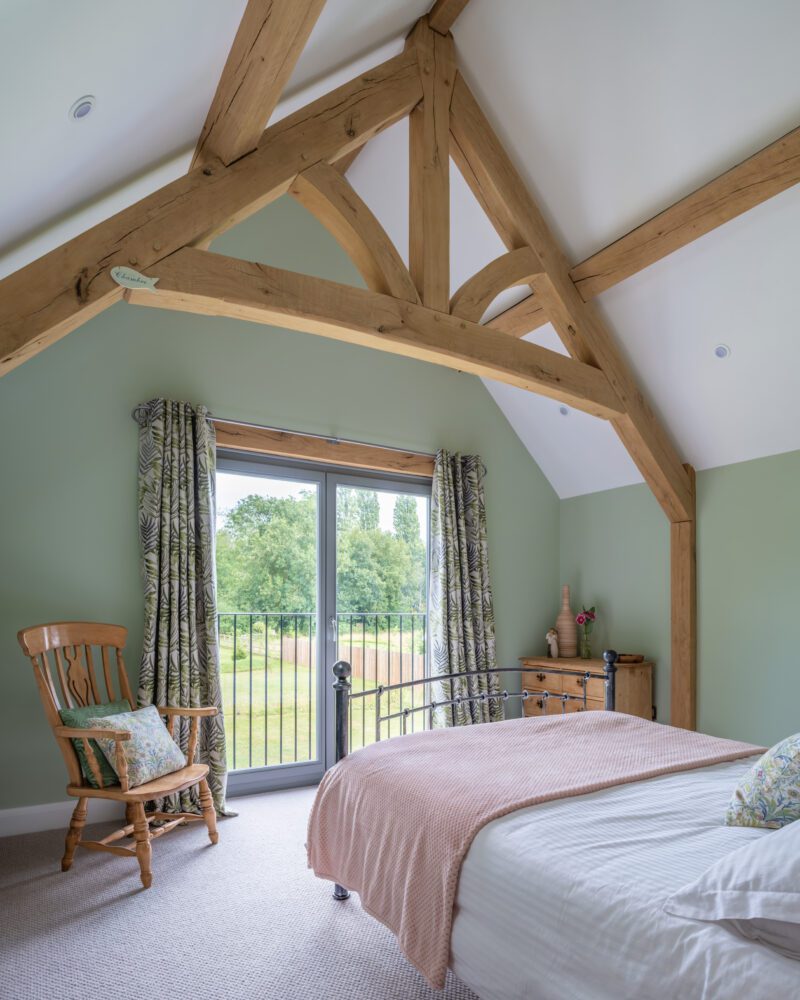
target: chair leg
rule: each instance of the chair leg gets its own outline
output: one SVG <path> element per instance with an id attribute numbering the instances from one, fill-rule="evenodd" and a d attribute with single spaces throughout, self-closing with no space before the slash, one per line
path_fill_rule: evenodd
<path id="1" fill-rule="evenodd" d="M 199 783 L 199 795 L 202 812 L 208 831 L 209 838 L 212 844 L 217 844 L 219 837 L 216 824 L 216 814 L 213 801 L 207 781 L 203 778 Z"/>
<path id="2" fill-rule="evenodd" d="M 152 851 L 150 841 L 150 831 L 145 812 L 144 802 L 137 802 L 132 804 L 132 810 L 134 821 L 134 837 L 136 845 L 136 853 L 140 868 L 140 875 L 142 884 L 145 889 L 150 887 L 152 882 L 151 861 Z"/>
<path id="3" fill-rule="evenodd" d="M 86 821 L 88 802 L 88 798 L 79 798 L 72 815 L 65 842 L 65 853 L 62 859 L 61 866 L 62 872 L 68 871 L 71 867 L 76 848 L 81 838 L 81 833 Z"/>

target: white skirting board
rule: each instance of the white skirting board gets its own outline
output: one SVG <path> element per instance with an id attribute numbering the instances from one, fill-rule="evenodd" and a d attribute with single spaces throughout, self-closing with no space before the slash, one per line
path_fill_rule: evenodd
<path id="1" fill-rule="evenodd" d="M 71 816 L 78 799 L 71 798 L 64 801 L 0 810 L 0 837 L 4 837 L 55 829 L 67 830 Z M 88 805 L 87 823 L 100 822 L 124 818 L 124 809 L 121 803 L 112 800 L 90 799 Z"/>

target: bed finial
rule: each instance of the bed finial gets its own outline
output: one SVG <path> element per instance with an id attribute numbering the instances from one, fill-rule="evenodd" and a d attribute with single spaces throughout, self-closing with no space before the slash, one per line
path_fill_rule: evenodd
<path id="1" fill-rule="evenodd" d="M 605 711 L 615 711 L 615 676 L 617 669 L 616 665 L 619 654 L 613 650 L 605 650 L 603 654 L 605 681 Z"/>

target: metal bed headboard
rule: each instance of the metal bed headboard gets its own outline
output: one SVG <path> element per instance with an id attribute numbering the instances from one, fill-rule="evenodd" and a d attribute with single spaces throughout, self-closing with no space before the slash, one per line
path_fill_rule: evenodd
<path id="1" fill-rule="evenodd" d="M 564 714 L 569 701 L 582 701 L 586 708 L 588 684 L 584 683 L 582 695 L 530 692 L 522 686 L 519 693 L 504 689 L 495 693 L 485 692 L 477 695 L 456 697 L 437 701 L 428 694 L 429 700 L 425 704 L 403 708 L 399 711 L 381 715 L 381 703 L 384 696 L 405 689 L 428 686 L 454 680 L 486 675 L 487 671 L 473 671 L 431 675 L 427 677 L 378 686 L 369 690 L 352 692 L 350 683 L 351 667 L 347 661 L 341 660 L 333 665 L 335 701 L 335 759 L 337 763 L 349 753 L 349 719 L 351 702 L 370 697 L 376 698 L 375 742 L 381 741 L 381 724 L 401 719 L 404 736 L 409 717 L 420 712 L 428 712 L 431 729 L 436 709 L 456 707 L 474 702 L 485 703 L 491 700 L 507 701 L 516 699 L 523 702 L 532 697 L 560 703 Z M 614 712 L 616 696 L 615 682 L 618 654 L 613 649 L 603 652 L 604 667 L 602 673 L 566 668 L 548 667 L 546 673 L 583 678 L 584 682 L 594 678 L 604 680 L 605 710 Z M 501 668 L 487 672 L 493 675 L 523 673 L 524 667 Z"/>

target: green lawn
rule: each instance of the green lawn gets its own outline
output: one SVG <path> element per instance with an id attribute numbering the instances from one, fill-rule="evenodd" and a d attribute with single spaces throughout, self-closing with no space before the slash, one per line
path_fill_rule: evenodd
<path id="1" fill-rule="evenodd" d="M 316 669 L 301 665 L 297 668 L 284 657 L 282 674 L 276 642 L 274 654 L 271 641 L 268 668 L 264 669 L 264 652 L 257 656 L 254 641 L 253 670 L 249 669 L 249 657 L 236 659 L 234 711 L 234 666 L 232 645 L 225 645 L 224 636 L 220 649 L 222 692 L 227 740 L 228 768 L 237 769 L 316 759 Z M 366 697 L 353 703 L 351 723 L 351 749 L 356 749 L 375 741 L 375 697 Z M 364 680 L 353 678 L 352 691 L 365 690 Z M 401 709 L 398 693 L 391 699 L 391 712 Z M 392 734 L 400 733 L 400 719 L 392 722 Z M 389 711 L 385 695 L 381 707 L 382 716 Z M 417 729 L 422 727 L 422 713 L 418 713 L 415 721 Z M 405 693 L 404 705 L 410 705 L 409 694 Z M 375 685 L 370 679 L 365 686 L 371 690 Z M 387 735 L 386 723 L 382 734 Z"/>

